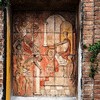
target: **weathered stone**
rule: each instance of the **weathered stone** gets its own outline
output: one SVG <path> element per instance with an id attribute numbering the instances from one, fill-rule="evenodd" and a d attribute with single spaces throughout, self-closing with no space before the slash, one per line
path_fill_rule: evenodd
<path id="1" fill-rule="evenodd" d="M 60 77 L 62 78 L 58 77 L 56 77 L 55 80 L 55 85 L 64 85 L 64 78 Z"/>
<path id="2" fill-rule="evenodd" d="M 49 81 L 47 81 L 46 80 L 45 85 L 54 85 L 55 83 L 54 84 L 54 79 L 55 78 L 51 77 L 50 76 Z"/>
<path id="3" fill-rule="evenodd" d="M 63 71 L 64 68 L 63 67 L 59 67 L 59 71 L 57 72 L 55 72 L 55 77 L 60 76 L 61 78 L 64 74 L 64 69 Z"/>
<path id="4" fill-rule="evenodd" d="M 63 87 L 61 86 L 56 86 L 56 89 L 59 90 L 63 89 Z"/>

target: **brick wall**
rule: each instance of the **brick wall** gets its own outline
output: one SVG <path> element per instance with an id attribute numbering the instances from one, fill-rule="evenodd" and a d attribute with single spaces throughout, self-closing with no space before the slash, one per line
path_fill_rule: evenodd
<path id="1" fill-rule="evenodd" d="M 95 5 L 94 10 L 94 20 L 95 18 L 94 25 L 94 42 L 99 41 L 100 41 L 100 0 L 94 0 L 94 7 Z M 99 71 L 97 75 L 95 76 L 94 87 L 94 96 L 95 100 L 100 100 L 100 54 L 98 55 L 99 63 Z"/>
<path id="2" fill-rule="evenodd" d="M 83 18 L 83 44 L 87 45 L 88 48 L 89 44 L 91 44 L 95 42 L 100 40 L 100 0 L 82 0 L 82 6 L 83 10 L 82 14 Z M 82 100 L 100 100 L 100 68 L 98 74 L 96 75 L 94 80 L 89 77 L 89 68 L 90 64 L 89 60 L 90 54 L 87 49 L 83 50 L 82 68 Z M 98 54 L 98 59 L 100 59 L 100 54 L 99 56 Z M 100 66 L 100 60 L 99 61 L 99 68 Z"/>
<path id="3" fill-rule="evenodd" d="M 1 100 L 2 96 L 3 84 L 3 13 L 1 9 L 0 10 L 0 100 Z"/>

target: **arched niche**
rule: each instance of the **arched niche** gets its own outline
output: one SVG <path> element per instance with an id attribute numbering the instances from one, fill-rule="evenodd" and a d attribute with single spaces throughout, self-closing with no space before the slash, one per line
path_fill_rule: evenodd
<path id="1" fill-rule="evenodd" d="M 76 66 L 75 51 L 74 46 L 75 48 L 75 35 L 73 32 L 73 28 L 72 23 L 70 23 L 67 19 L 68 15 L 63 17 L 60 15 L 51 15 L 50 12 L 46 13 L 44 11 L 44 15 L 43 13 L 39 14 L 34 13 L 31 20 L 31 17 L 27 20 L 20 20 L 21 22 L 26 23 L 25 25 L 18 23 L 17 26 L 12 25 L 16 28 L 18 28 L 14 34 L 13 32 L 13 50 L 14 48 L 13 55 L 12 54 L 13 58 L 14 59 L 12 69 L 13 67 L 13 78 L 12 76 L 13 84 L 13 95 L 16 96 L 28 96 L 26 97 L 33 96 L 46 96 L 44 95 L 53 96 L 71 96 L 69 97 L 75 96 L 77 85 L 76 81 L 77 79 L 76 75 L 77 71 Z M 28 31 L 20 31 L 24 29 Z M 49 87 L 49 92 L 47 92 L 48 90 L 48 85 Z M 51 16 L 49 17 L 47 19 L 47 16 Z M 33 13 L 33 12 L 32 11 L 30 15 Z"/>
<path id="2" fill-rule="evenodd" d="M 75 39 L 72 29 L 72 24 L 64 19 L 61 15 L 50 15 L 52 16 L 48 17 L 44 23 L 44 46 L 51 46 L 57 43 L 62 42 L 65 38 L 64 34 L 62 33 L 67 32 L 68 32 L 68 37 L 71 42 L 71 54 L 73 54 L 73 47 L 72 49 L 73 41 L 73 37 Z"/>

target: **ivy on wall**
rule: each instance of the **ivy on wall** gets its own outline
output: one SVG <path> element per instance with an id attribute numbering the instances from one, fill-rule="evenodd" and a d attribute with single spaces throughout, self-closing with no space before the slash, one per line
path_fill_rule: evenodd
<path id="1" fill-rule="evenodd" d="M 88 50 L 91 54 L 90 59 L 91 64 L 90 69 L 89 77 L 93 78 L 93 80 L 95 75 L 98 71 L 98 62 L 97 57 L 100 52 L 100 41 L 99 41 L 95 43 L 94 44 L 89 46 Z"/>
<path id="2" fill-rule="evenodd" d="M 91 65 L 90 63 L 90 68 L 89 77 L 93 78 L 93 80 L 95 75 L 98 71 L 98 62 L 97 57 L 100 52 L 100 41 L 97 42 L 93 44 L 88 47 L 88 50 L 91 54 L 90 59 Z M 82 46 L 84 47 L 82 48 L 87 49 L 87 46 L 85 45 Z"/>

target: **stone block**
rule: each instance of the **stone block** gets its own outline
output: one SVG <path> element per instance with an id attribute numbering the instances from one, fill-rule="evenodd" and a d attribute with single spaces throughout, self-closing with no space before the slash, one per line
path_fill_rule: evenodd
<path id="1" fill-rule="evenodd" d="M 55 72 L 55 77 L 60 76 L 58 77 L 63 77 L 64 73 L 64 68 L 63 67 L 59 67 L 59 71 L 57 72 Z"/>
<path id="2" fill-rule="evenodd" d="M 66 78 L 59 77 L 55 77 L 55 85 L 64 85 L 64 79 Z"/>
<path id="3" fill-rule="evenodd" d="M 45 85 L 54 85 L 54 77 L 49 77 L 49 81 L 45 81 Z"/>

